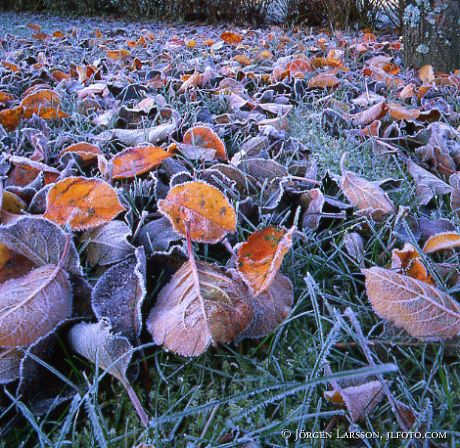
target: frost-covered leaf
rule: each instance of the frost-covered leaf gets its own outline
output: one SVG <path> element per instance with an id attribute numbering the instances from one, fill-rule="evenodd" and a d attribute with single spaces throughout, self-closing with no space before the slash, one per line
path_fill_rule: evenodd
<path id="1" fill-rule="evenodd" d="M 126 258 L 134 252 L 135 248 L 128 242 L 127 238 L 131 235 L 131 231 L 125 222 L 119 221 L 112 221 L 83 233 L 80 239 L 85 245 L 88 262 L 93 266 L 99 265 L 104 266 L 116 263 Z"/>
<path id="2" fill-rule="evenodd" d="M 331 402 L 338 405 L 345 405 L 350 414 L 351 419 L 354 423 L 362 420 L 372 412 L 382 399 L 384 395 L 383 387 L 381 381 L 371 381 L 371 382 L 360 384 L 361 385 L 347 387 L 339 390 L 326 391 L 324 394 L 326 399 Z"/>
<path id="3" fill-rule="evenodd" d="M 16 380 L 19 379 L 20 373 L 20 363 L 24 355 L 21 351 L 15 348 L 0 348 L 0 384 L 7 384 Z"/>
<path id="4" fill-rule="evenodd" d="M 460 334 L 460 305 L 446 293 L 433 286 L 419 280 L 378 267 L 362 270 L 366 277 L 366 287 L 368 296 L 375 311 L 381 317 L 387 319 L 399 327 L 404 329 L 412 336 L 423 339 L 445 340 Z"/>
<path id="5" fill-rule="evenodd" d="M 35 269 L 22 277 L 10 280 L 0 285 L 0 346 L 27 346 L 46 334 L 62 321 L 70 316 L 72 308 L 72 289 L 67 275 L 60 265 L 47 265 Z"/>
<path id="6" fill-rule="evenodd" d="M 61 259 L 66 247 L 68 235 L 61 228 L 51 221 L 37 217 L 24 217 L 10 225 L 4 226 L 0 226 L 0 243 L 4 245 L 14 252 L 25 258 L 38 267 L 48 265 L 57 265 Z M 79 257 L 77 251 L 73 242 L 69 240 L 66 259 L 64 261 L 63 269 L 67 272 L 78 276 L 82 274 Z"/>
<path id="7" fill-rule="evenodd" d="M 142 327 L 142 322 L 141 307 L 146 294 L 145 276 L 146 276 L 145 256 L 142 248 L 138 248 L 133 256 L 116 264 L 106 271 L 98 281 L 95 286 L 92 292 L 92 305 L 95 315 L 100 319 L 105 319 L 109 321 L 115 333 L 119 333 L 125 336 L 132 341 L 136 341 L 140 334 Z"/>
<path id="8" fill-rule="evenodd" d="M 161 291 L 147 321 L 147 328 L 152 335 L 155 343 L 183 356 L 197 356 L 205 352 L 210 345 L 216 345 L 220 343 L 229 343 L 235 340 L 251 323 L 254 315 L 253 307 L 248 303 L 246 287 L 239 279 L 232 279 L 219 268 L 213 265 L 199 261 L 188 261 L 179 270 L 172 279 Z"/>
<path id="9" fill-rule="evenodd" d="M 256 295 L 268 289 L 271 285 L 282 264 L 284 257 L 291 247 L 294 229 L 288 230 L 272 227 L 268 227 L 252 234 L 245 243 L 241 244 L 237 250 L 236 267 L 242 278 L 249 287 L 253 294 Z"/>
<path id="10" fill-rule="evenodd" d="M 294 293 L 293 286 L 289 278 L 278 272 L 269 288 L 255 296 L 250 296 L 249 300 L 254 309 L 254 319 L 247 329 L 240 335 L 239 339 L 252 338 L 262 338 L 274 331 L 289 315 L 291 311 L 294 299 Z"/>
<path id="11" fill-rule="evenodd" d="M 168 217 L 175 231 L 184 236 L 185 236 L 185 223 L 189 220 L 191 237 L 193 241 L 200 242 L 215 243 L 219 241 L 228 233 L 236 231 L 236 215 L 235 211 L 223 193 L 218 189 L 203 182 L 198 181 L 194 181 L 174 186 L 170 191 L 166 198 L 158 202 L 159 210 Z"/>

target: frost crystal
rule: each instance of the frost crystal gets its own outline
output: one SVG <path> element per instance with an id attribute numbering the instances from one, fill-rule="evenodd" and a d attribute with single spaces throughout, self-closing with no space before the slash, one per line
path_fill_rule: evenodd
<path id="1" fill-rule="evenodd" d="M 417 47 L 416 52 L 423 54 L 425 54 L 429 53 L 429 48 L 428 46 L 424 44 L 421 44 Z"/>
<path id="2" fill-rule="evenodd" d="M 412 5 L 408 5 L 405 10 L 404 13 L 404 23 L 412 28 L 417 27 L 420 22 L 420 9 L 416 6 Z"/>

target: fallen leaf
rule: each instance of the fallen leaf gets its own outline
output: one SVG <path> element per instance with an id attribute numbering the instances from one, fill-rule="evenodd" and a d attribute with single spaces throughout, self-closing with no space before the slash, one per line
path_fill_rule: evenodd
<path id="1" fill-rule="evenodd" d="M 394 103 L 388 103 L 388 111 L 391 117 L 396 120 L 416 120 L 420 115 L 420 109 L 408 109 L 401 105 Z"/>
<path id="2" fill-rule="evenodd" d="M 69 273 L 76 276 L 82 276 L 79 255 L 72 240 L 68 242 L 69 235 L 58 226 L 52 222 L 38 217 L 24 217 L 9 225 L 0 226 L 0 243 L 9 248 L 10 250 L 26 259 L 36 267 L 40 267 L 50 265 L 58 265 L 63 257 L 64 251 L 68 252 L 63 262 L 62 268 Z"/>
<path id="3" fill-rule="evenodd" d="M 146 293 L 145 279 L 146 275 L 145 256 L 142 248 L 137 248 L 134 255 L 129 258 L 116 264 L 106 271 L 99 279 L 92 292 L 92 307 L 97 318 L 109 321 L 114 332 L 119 333 L 126 337 L 133 342 L 138 342 L 142 327 L 142 318 L 141 309 Z"/>
<path id="4" fill-rule="evenodd" d="M 111 159 L 112 169 L 112 179 L 127 179 L 135 177 L 150 171 L 164 160 L 172 155 L 160 147 L 154 146 L 144 146 L 142 147 L 134 147 L 128 148 L 117 154 Z"/>
<path id="5" fill-rule="evenodd" d="M 340 186 L 343 193 L 353 206 L 358 208 L 362 214 L 369 216 L 378 221 L 383 219 L 387 215 L 395 213 L 395 208 L 388 196 L 381 187 L 374 183 L 366 180 L 349 171 L 344 170 L 342 162 L 342 174 L 340 182 Z"/>
<path id="6" fill-rule="evenodd" d="M 289 278 L 279 273 L 277 273 L 269 288 L 249 299 L 254 309 L 254 319 L 247 329 L 237 338 L 240 340 L 248 338 L 262 338 L 273 332 L 289 315 L 291 311 L 294 299 L 294 293 L 293 286 Z"/>
<path id="7" fill-rule="evenodd" d="M 193 181 L 186 183 L 174 186 L 168 193 L 165 199 L 158 201 L 158 207 L 161 212 L 168 217 L 175 231 L 184 237 L 186 233 L 185 224 L 186 220 L 190 222 L 190 231 L 192 240 L 197 242 L 216 243 L 222 239 L 227 233 L 236 231 L 236 213 L 223 193 L 216 188 L 201 181 Z"/>
<path id="8" fill-rule="evenodd" d="M 0 346 L 9 347 L 29 345 L 52 330 L 56 325 L 70 316 L 72 305 L 72 289 L 66 273 L 62 269 L 61 265 L 48 265 L 33 270 L 24 276 L 17 279 L 10 280 L 0 285 Z"/>
<path id="9" fill-rule="evenodd" d="M 23 117 L 23 109 L 20 105 L 9 109 L 1 110 L 0 113 L 0 124 L 8 131 L 13 131 L 18 127 L 20 122 Z"/>
<path id="10" fill-rule="evenodd" d="M 127 238 L 131 235 L 131 231 L 125 222 L 119 221 L 111 221 L 107 223 L 86 232 L 82 234 L 80 240 L 84 245 L 86 251 L 87 259 L 91 266 L 105 266 L 120 262 L 134 253 L 135 248 L 128 242 Z"/>
<path id="11" fill-rule="evenodd" d="M 225 42 L 232 45 L 236 45 L 243 41 L 243 37 L 241 34 L 229 31 L 226 31 L 221 34 L 221 39 Z"/>
<path id="12" fill-rule="evenodd" d="M 426 242 L 423 248 L 423 252 L 427 254 L 433 253 L 442 250 L 447 250 L 456 248 L 460 247 L 460 234 L 456 232 L 444 232 L 431 236 Z"/>
<path id="13" fill-rule="evenodd" d="M 410 243 L 405 243 L 403 250 L 395 249 L 392 252 L 392 260 L 391 269 L 400 274 L 406 275 L 429 284 L 434 285 L 435 283 L 432 277 L 428 272 L 419 253 L 417 251 Z"/>
<path id="14" fill-rule="evenodd" d="M 61 110 L 60 101 L 58 94 L 51 90 L 43 89 L 25 96 L 19 105 L 23 108 L 24 118 L 31 118 L 33 114 L 35 114 L 44 119 L 50 119 L 52 120 L 69 117 L 70 116 Z"/>
<path id="15" fill-rule="evenodd" d="M 102 154 L 102 152 L 98 146 L 89 143 L 83 142 L 79 142 L 81 143 L 76 143 L 69 146 L 60 151 L 59 158 L 62 159 L 65 154 L 76 154 L 85 162 L 96 160 L 98 155 Z"/>
<path id="16" fill-rule="evenodd" d="M 425 65 L 419 69 L 419 76 L 420 80 L 424 83 L 430 83 L 434 81 L 435 79 L 434 71 L 432 66 L 430 65 Z"/>
<path id="17" fill-rule="evenodd" d="M 360 385 L 347 387 L 325 392 L 324 395 L 327 400 L 337 405 L 345 405 L 350 414 L 351 420 L 355 423 L 362 420 L 372 412 L 382 399 L 384 395 L 383 387 L 381 381 L 371 381 Z"/>
<path id="18" fill-rule="evenodd" d="M 3 244 L 0 244 L 0 283 L 3 283 L 9 280 L 17 278 L 22 276 L 35 267 L 27 258 L 21 255 L 16 253 Z"/>
<path id="19" fill-rule="evenodd" d="M 70 344 L 75 351 L 120 381 L 120 382 L 126 390 L 143 424 L 147 427 L 149 424 L 149 420 L 127 378 L 127 371 L 131 361 L 133 348 L 127 338 L 119 335 L 112 334 L 111 327 L 104 322 L 98 322 L 93 324 L 81 323 L 74 326 L 70 331 L 68 336 Z"/>
<path id="20" fill-rule="evenodd" d="M 104 181 L 95 178 L 69 177 L 58 182 L 52 186 L 47 195 L 47 207 L 44 217 L 58 224 L 63 225 L 69 224 L 72 229 L 77 230 L 83 230 L 93 228 L 110 221 L 125 210 L 120 201 L 114 188 Z"/>
<path id="21" fill-rule="evenodd" d="M 277 274 L 281 266 L 284 257 L 291 247 L 294 228 L 287 230 L 280 228 L 268 227 L 251 234 L 247 241 L 239 246 L 237 252 L 236 265 L 238 271 L 247 285 L 255 296 L 269 289 Z"/>
<path id="22" fill-rule="evenodd" d="M 460 305 L 446 293 L 427 283 L 378 267 L 362 270 L 366 277 L 366 287 L 368 296 L 374 310 L 381 318 L 387 319 L 398 327 L 402 328 L 413 337 L 424 339 L 443 340 L 451 338 L 460 334 Z"/>
<path id="23" fill-rule="evenodd" d="M 198 356 L 206 351 L 211 344 L 215 346 L 219 343 L 229 343 L 236 339 L 251 323 L 254 315 L 253 307 L 247 302 L 245 285 L 237 279 L 232 279 L 216 266 L 199 261 L 194 262 L 189 260 L 177 272 L 172 279 L 161 291 L 147 321 L 147 329 L 152 335 L 155 343 L 183 356 Z"/>
<path id="24" fill-rule="evenodd" d="M 189 144 L 195 146 L 212 149 L 215 150 L 216 155 L 217 159 L 222 160 L 227 160 L 227 156 L 226 152 L 225 145 L 219 137 L 211 128 L 204 126 L 197 126 L 188 130 L 185 134 L 183 140 L 185 144 Z"/>
<path id="25" fill-rule="evenodd" d="M 340 80 L 333 74 L 322 73 L 317 75 L 316 75 L 311 78 L 308 83 L 308 88 L 333 88 L 340 84 Z"/>
<path id="26" fill-rule="evenodd" d="M 15 348 L 0 348 L 0 385 L 7 384 L 12 382 L 18 379 L 20 375 L 20 363 L 23 357 L 23 353 Z"/>
<path id="27" fill-rule="evenodd" d="M 452 193 L 453 188 L 434 175 L 419 166 L 410 159 L 407 162 L 407 166 L 409 173 L 413 178 L 416 185 L 416 194 L 418 199 L 422 205 L 426 205 L 437 195 L 442 195 Z"/>

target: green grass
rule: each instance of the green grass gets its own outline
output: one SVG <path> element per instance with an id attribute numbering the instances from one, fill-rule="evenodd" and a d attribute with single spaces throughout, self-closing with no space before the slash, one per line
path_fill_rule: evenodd
<path id="1" fill-rule="evenodd" d="M 10 425 L 11 413 L 0 414 L 6 421 L 0 429 L 0 447 L 132 447 L 143 443 L 157 448 L 170 447 L 325 447 L 362 446 L 343 440 L 283 440 L 281 429 L 313 431 L 321 431 L 334 421 L 334 430 L 347 431 L 347 413 L 324 400 L 323 393 L 328 387 L 326 377 L 352 381 L 384 371 L 394 397 L 410 406 L 421 415 L 420 424 L 430 431 L 448 431 L 447 446 L 456 447 L 460 438 L 460 366 L 458 345 L 454 343 L 421 343 L 386 325 L 373 312 L 365 294 L 360 265 L 344 251 L 343 238 L 346 233 L 359 228 L 366 235 L 364 266 L 385 266 L 389 261 L 394 244 L 393 217 L 378 225 L 362 217 L 350 216 L 345 220 L 325 223 L 319 231 L 297 238 L 283 265 L 283 271 L 294 283 L 296 300 L 291 316 L 271 335 L 260 341 L 246 341 L 237 346 L 220 346 L 195 359 L 185 359 L 151 346 L 145 347 L 145 358 L 152 383 L 151 391 L 146 395 L 146 381 L 142 374 L 143 360 L 136 357 L 141 375 L 133 384 L 152 421 L 152 428 L 143 429 L 125 391 L 114 379 L 97 372 L 88 362 L 84 371 L 74 366 L 71 379 L 77 389 L 74 401 L 36 420 L 24 407 L 19 407 L 20 418 Z M 413 184 L 396 156 L 375 157 L 370 143 L 357 143 L 340 134 L 335 136 L 325 130 L 320 106 L 301 102 L 292 112 L 290 122 L 290 135 L 297 138 L 310 150 L 317 163 L 321 177 L 327 172 L 340 174 L 340 156 L 347 151 L 347 168 L 371 180 L 390 178 L 402 179 L 401 186 L 389 194 L 396 204 L 408 207 L 415 216 L 421 213 L 416 204 Z M 399 426 L 385 398 L 364 422 L 352 426 L 354 430 L 399 431 Z M 342 313 L 349 307 L 355 312 L 366 336 L 371 340 L 370 349 L 377 368 L 369 367 L 355 330 Z M 89 120 L 83 118 L 71 128 L 55 129 L 75 138 L 95 129 Z M 365 442 L 370 447 L 409 447 L 409 440 L 372 439 Z M 449 218 L 459 225 L 447 202 L 440 200 L 432 214 Z M 193 106 L 176 103 L 175 108 L 193 117 L 196 111 Z M 227 140 L 228 148 L 239 148 L 240 138 L 238 133 Z M 245 239 L 253 229 L 245 223 L 240 230 L 240 240 Z M 201 258 L 214 260 L 214 252 L 200 251 Z M 222 106 L 216 99 L 209 107 L 217 114 Z M 458 257 L 453 254 L 449 262 L 458 263 Z M 333 377 L 324 367 L 329 364 Z"/>

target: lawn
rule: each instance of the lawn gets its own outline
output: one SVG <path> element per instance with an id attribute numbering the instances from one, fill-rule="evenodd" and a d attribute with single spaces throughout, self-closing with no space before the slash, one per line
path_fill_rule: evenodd
<path id="1" fill-rule="evenodd" d="M 6 191 L 17 194 L 25 204 L 19 211 L 2 208 L 1 227 L 14 225 L 20 214 L 42 215 L 47 187 L 12 183 L 11 165 L 24 167 L 10 156 L 25 156 L 36 177 L 47 171 L 29 162 L 41 148 L 41 161 L 58 171 L 53 186 L 71 176 L 104 180 L 116 189 L 127 212 L 116 219 L 129 227 L 128 241 L 146 250 L 145 296 L 142 306 L 142 331 L 131 340 L 133 358 L 127 375 L 150 421 L 145 429 L 121 383 L 71 348 L 68 333 L 73 324 L 96 321 L 87 292 L 81 293 L 68 321 L 44 341 L 48 352 L 43 358 L 23 346 L 30 367 L 22 370 L 18 396 L 16 380 L 0 391 L 0 447 L 228 447 L 457 446 L 460 435 L 459 337 L 411 337 L 406 328 L 379 316 L 371 306 L 362 269 L 376 267 L 394 270 L 395 250 L 412 243 L 433 287 L 457 301 L 459 254 L 455 247 L 429 254 L 422 252 L 425 240 L 441 232 L 458 233 L 460 223 L 450 190 L 425 201 L 407 167 L 408 157 L 448 186 L 449 175 L 460 169 L 460 77 L 436 75 L 424 82 L 419 72 L 403 68 L 398 35 L 296 28 L 239 29 L 234 26 L 132 22 L 111 18 L 73 19 L 41 15 L 0 13 L 0 91 L 12 96 L 0 106 L 0 111 L 18 106 L 28 88 L 56 91 L 65 118 L 28 116 L 25 105 L 19 122 L 0 132 L 0 168 Z M 158 203 L 174 185 L 203 178 L 225 194 L 238 216 L 237 230 L 226 235 L 224 244 L 192 242 L 196 260 L 236 269 L 236 246 L 259 230 L 272 226 L 296 230 L 280 271 L 292 281 L 294 300 L 288 314 L 263 336 L 209 347 L 197 356 L 182 356 L 153 343 L 146 321 L 161 289 L 187 259 L 184 237 L 155 253 L 137 238 L 148 224 L 161 218 Z M 142 146 L 143 139 L 133 134 L 172 123 L 173 128 L 151 142 L 173 153 L 168 160 L 143 173 L 117 181 L 102 165 L 128 146 Z M 381 217 L 344 194 L 344 168 L 376 185 L 375 197 L 384 190 L 395 209 Z M 71 235 L 90 289 L 108 271 L 108 265 L 91 264 L 87 239 L 69 221 L 61 227 Z M 183 141 L 186 130 L 203 123 L 214 129 L 226 147 L 227 161 Z M 61 158 L 63 149 L 77 142 L 90 142 L 102 150 L 98 161 L 88 166 L 81 157 Z M 380 399 L 368 403 L 355 420 L 353 411 L 368 390 L 359 386 L 373 381 Z M 331 402 L 324 393 L 336 387 L 360 391 L 342 405 Z M 218 164 L 238 167 L 255 188 L 247 189 L 243 182 L 215 169 Z M 434 432 L 431 442 L 398 435 L 399 431 Z M 326 200 L 319 210 L 311 212 L 312 188 Z M 449 135 L 432 131 L 434 122 L 447 127 Z M 259 161 L 252 171 L 243 169 L 247 160 Z M 397 277 L 411 277 L 410 268 L 401 270 Z M 365 432 L 367 436 L 358 440 L 345 437 Z M 438 141 L 433 146 L 422 131 Z M 0 323 L 5 308 L 0 297 Z M 379 111 L 368 111 L 376 104 L 383 104 Z M 138 104 L 149 97 L 146 109 Z M 8 265 L 1 259 L 0 274 Z M 447 161 L 457 165 L 446 169 Z"/>

